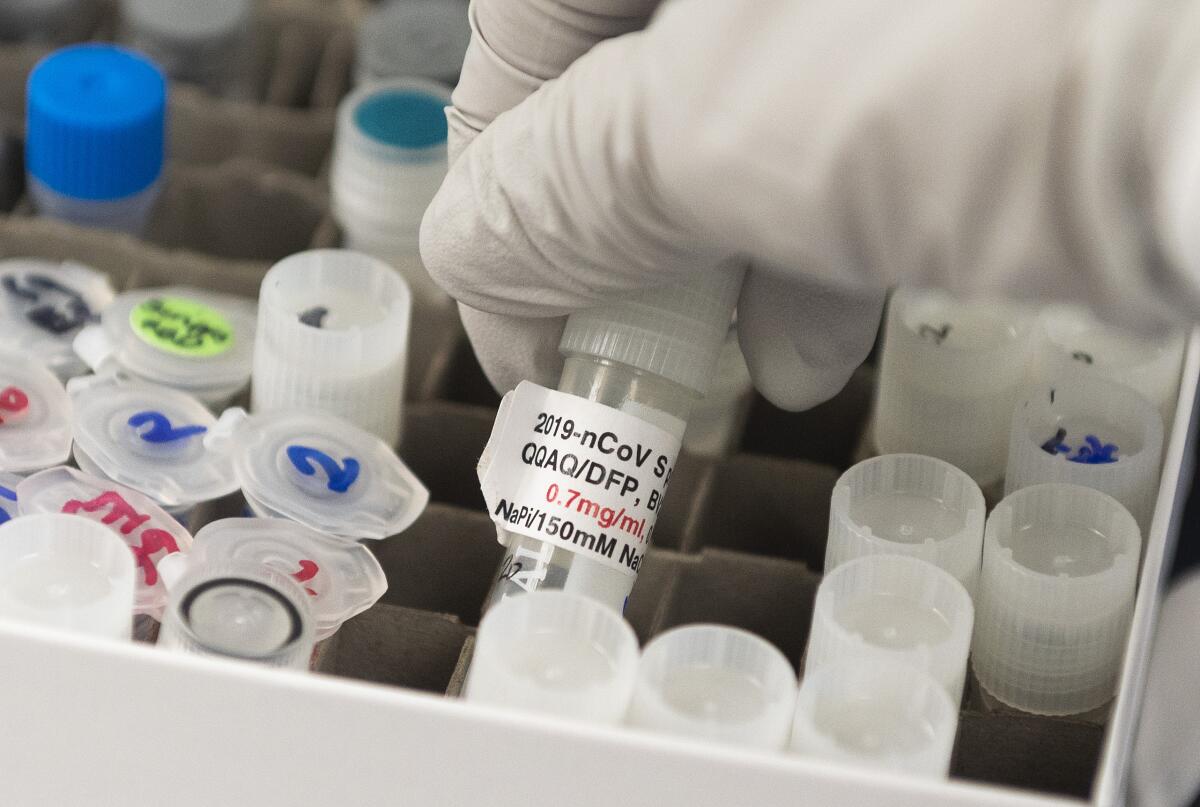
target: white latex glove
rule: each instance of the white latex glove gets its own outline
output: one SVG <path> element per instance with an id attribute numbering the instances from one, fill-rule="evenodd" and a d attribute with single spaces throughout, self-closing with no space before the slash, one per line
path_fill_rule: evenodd
<path id="1" fill-rule="evenodd" d="M 1146 329 L 1200 312 L 1200 114 L 1200 23 L 1195 2 L 1044 2 L 844 0 L 673 0 L 644 31 L 604 41 L 487 128 L 456 162 L 424 221 L 421 252 L 435 279 L 464 304 L 467 329 L 493 382 L 503 390 L 525 377 L 552 384 L 559 365 L 554 345 L 564 314 L 630 291 L 685 280 L 691 272 L 740 255 L 754 266 L 738 309 L 743 346 L 755 383 L 776 403 L 794 408 L 818 401 L 863 356 L 876 323 L 881 289 L 895 283 L 940 286 L 962 296 L 997 295 L 1083 301 L 1111 321 Z M 541 78 L 524 76 L 514 96 L 537 87 Z M 472 85 L 466 71 L 455 103 Z"/>

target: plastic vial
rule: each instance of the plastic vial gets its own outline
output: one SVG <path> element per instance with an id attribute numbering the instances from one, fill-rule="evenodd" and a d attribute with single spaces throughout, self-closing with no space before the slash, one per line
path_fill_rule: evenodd
<path id="1" fill-rule="evenodd" d="M 444 110 L 450 103 L 450 88 L 429 81 L 407 78 L 361 87 L 343 100 L 339 108 L 330 183 L 332 211 L 342 230 L 346 247 L 377 257 L 399 271 L 411 288 L 417 307 L 439 307 L 457 315 L 448 295 L 437 286 L 425 269 L 419 254 L 419 232 L 423 214 L 438 190 L 447 172 L 447 126 Z"/>
<path id="2" fill-rule="evenodd" d="M 140 235 L 159 193 L 164 159 L 165 117 L 167 90 L 163 74 L 153 63 L 137 53 L 107 44 L 84 44 L 63 48 L 44 59 L 32 70 L 27 87 L 26 163 L 30 193 L 39 214 L 81 225 L 115 230 Z"/>
<path id="3" fill-rule="evenodd" d="M 15 258 L 0 261 L 0 342 L 40 361 L 63 381 L 87 371 L 87 367 L 76 355 L 72 346 L 73 339 L 84 326 L 98 318 L 100 312 L 113 300 L 115 292 L 107 275 L 90 267 L 70 261 L 59 262 L 34 258 Z"/>
<path id="4" fill-rule="evenodd" d="M 86 0 L 4 0 L 0 5 L 0 40 L 11 40 L 48 41 L 57 37 L 68 23 L 79 16 L 89 4 Z"/>
<path id="5" fill-rule="evenodd" d="M 999 481 L 1004 471 L 1012 409 L 1026 374 L 1030 318 L 1023 310 L 997 302 L 959 302 L 940 292 L 903 290 L 894 292 L 888 307 L 875 413 L 874 440 L 879 453 L 915 453 L 941 458 L 966 472 L 983 487 Z"/>
<path id="6" fill-rule="evenodd" d="M 230 518 L 212 522 L 198 532 L 186 560 L 189 565 L 257 564 L 286 575 L 301 585 L 310 602 L 316 640 L 320 641 L 335 633 L 343 622 L 373 606 L 387 590 L 386 576 L 374 554 L 361 544 L 321 533 L 289 520 L 274 518 Z"/>
<path id="7" fill-rule="evenodd" d="M 381 261 L 364 254 L 343 250 L 314 250 L 293 255 L 276 264 L 266 275 L 261 286 L 258 325 L 253 363 L 252 410 L 257 414 L 297 408 L 323 412 L 345 419 L 394 447 L 399 441 L 412 300 L 405 281 Z"/>
<path id="8" fill-rule="evenodd" d="M 728 455 L 736 451 L 749 413 L 754 391 L 749 371 L 738 341 L 736 327 L 731 327 L 719 354 L 711 385 L 705 395 L 693 408 L 683 439 L 683 447 L 689 453 L 696 456 L 715 457 Z"/>
<path id="9" fill-rule="evenodd" d="M 935 679 L 923 670 L 897 662 L 882 660 L 869 665 L 848 661 L 837 662 L 804 677 L 800 687 L 791 734 L 791 749 L 800 754 L 915 775 L 944 778 L 948 775 L 958 719 L 958 708 Z"/>
<path id="10" fill-rule="evenodd" d="M 189 550 L 192 540 L 186 529 L 148 497 L 127 487 L 60 465 L 34 474 L 18 483 L 17 490 L 20 521 L 29 515 L 67 513 L 99 523 L 121 539 L 135 559 L 136 567 L 133 613 L 159 619 L 168 596 L 157 568 L 159 563 L 168 555 Z"/>
<path id="11" fill-rule="evenodd" d="M 1113 496 L 1132 513 L 1144 534 L 1149 530 L 1158 490 L 1164 430 L 1158 408 L 1131 389 L 1104 378 L 1076 375 L 1061 381 L 1027 388 L 1013 415 L 1005 493 L 1044 482 L 1063 482 L 1091 487 Z"/>
<path id="12" fill-rule="evenodd" d="M 1158 407 L 1165 425 L 1169 428 L 1176 405 L 1186 338 L 1181 330 L 1156 339 L 1137 336 L 1114 328 L 1098 320 L 1084 308 L 1057 304 L 1046 308 L 1039 313 L 1034 331 L 1032 380 L 1043 385 L 1058 383 L 1080 376 L 1106 378 L 1136 390 Z"/>
<path id="13" fill-rule="evenodd" d="M 120 0 L 121 33 L 123 42 L 153 58 L 171 79 L 196 83 L 217 94 L 240 94 L 249 77 L 253 8 L 253 0 Z"/>
<path id="14" fill-rule="evenodd" d="M 551 714 L 563 718 L 609 725 L 620 724 L 628 706 L 638 664 L 638 642 L 632 629 L 622 617 L 592 600 L 563 592 L 545 591 L 507 601 L 488 612 L 479 625 L 464 693 L 466 700 Z"/>
<path id="15" fill-rule="evenodd" d="M 240 297 L 182 286 L 153 289 L 139 289 L 122 293 L 102 312 L 100 325 L 83 328 L 73 344 L 78 355 L 97 372 L 120 370 L 136 378 L 190 394 L 212 409 L 221 410 L 249 383 L 253 359 L 256 307 L 253 301 Z"/>
<path id="16" fill-rule="evenodd" d="M 401 78 L 424 78 L 452 86 L 457 82 L 471 36 L 466 3 L 461 0 L 393 0 L 379 5 L 364 17 L 358 28 L 356 48 L 356 81 L 359 85 Z"/>
<path id="17" fill-rule="evenodd" d="M 718 625 L 696 624 L 672 629 L 654 638 L 644 647 L 627 721 L 630 725 L 705 741 L 770 750 L 782 749 L 786 743 L 796 697 L 795 673 L 785 656 L 770 643 L 746 631 Z"/>
<path id="18" fill-rule="evenodd" d="M 344 420 L 324 413 L 290 410 L 247 416 L 243 409 L 228 409 L 205 440 L 217 451 L 232 450 L 235 476 L 251 512 L 259 517 L 288 518 L 317 531 L 345 540 L 382 539 L 405 531 L 428 504 L 429 491 L 389 447 L 373 435 Z"/>
<path id="19" fill-rule="evenodd" d="M 176 390 L 116 376 L 87 376 L 69 381 L 68 390 L 74 409 L 74 456 L 80 468 L 90 474 L 115 481 L 144 493 L 183 523 L 194 506 L 238 490 L 230 454 L 205 447 L 203 439 L 216 423 L 216 418 L 197 399 Z"/>
<path id="20" fill-rule="evenodd" d="M 559 348 L 566 361 L 557 389 L 634 415 L 681 439 L 693 404 L 703 395 L 727 331 L 741 286 L 742 270 L 731 265 L 713 271 L 688 285 L 645 292 L 637 298 L 574 313 L 568 319 Z M 487 605 L 539 588 L 563 589 L 595 598 L 622 613 L 636 578 L 565 548 L 498 528 L 499 540 L 508 548 Z M 521 575 L 511 574 L 519 566 Z"/>
<path id="21" fill-rule="evenodd" d="M 806 674 L 836 661 L 851 660 L 870 666 L 895 661 L 924 669 L 945 688 L 955 705 L 961 701 L 974 621 L 974 608 L 970 596 L 959 580 L 925 560 L 898 555 L 873 555 L 852 560 L 827 573 L 820 584 L 816 598 L 805 665 Z"/>
<path id="22" fill-rule="evenodd" d="M 72 406 L 61 381 L 42 365 L 19 353 L 0 350 L 0 471 L 15 473 L 28 473 L 65 462 L 70 457 L 72 418 Z"/>
<path id="23" fill-rule="evenodd" d="M 96 636 L 129 640 L 131 634 L 135 581 L 135 561 L 125 543 L 103 525 L 72 515 L 42 514 L 13 519 L 0 525 L 0 617 L 48 626 Z"/>
<path id="24" fill-rule="evenodd" d="M 275 667 L 307 669 L 315 642 L 313 620 L 308 598 L 299 585 L 287 575 L 255 563 L 230 563 L 193 566 L 177 580 L 170 581 L 170 599 L 158 638 L 159 646 L 179 651 L 247 660 Z"/>
<path id="25" fill-rule="evenodd" d="M 825 564 L 825 573 L 854 558 L 880 554 L 899 554 L 920 558 L 950 572 L 973 594 L 981 562 L 983 531 L 986 512 L 984 498 L 977 484 L 965 473 L 946 462 L 922 455 L 894 454 L 872 458 L 856 464 L 839 478 L 832 496 Z"/>
<path id="26" fill-rule="evenodd" d="M 987 521 L 975 633 L 972 648 L 972 666 L 982 687 L 1001 702 L 1024 711 L 1049 715 L 1065 715 L 1092 711 L 1113 698 L 1133 607 L 1141 539 L 1135 520 L 1119 502 L 1104 493 L 1075 485 L 1051 483 L 1024 488 L 1006 497 L 994 510 Z"/>

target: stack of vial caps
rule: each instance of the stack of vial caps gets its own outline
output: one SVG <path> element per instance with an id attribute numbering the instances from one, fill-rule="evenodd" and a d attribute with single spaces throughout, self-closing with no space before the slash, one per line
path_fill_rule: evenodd
<path id="1" fill-rule="evenodd" d="M 292 667 L 307 667 L 313 644 L 377 601 L 388 585 L 379 562 L 360 542 L 402 533 L 425 507 L 429 493 L 396 455 L 412 302 L 404 275 L 374 257 L 344 250 L 300 253 L 280 262 L 264 279 L 259 302 L 184 286 L 138 289 L 116 294 L 104 275 L 83 265 L 22 259 L 0 262 L 0 344 L 5 376 L 0 382 L 0 467 L 3 497 L 3 616 L 108 636 L 152 638 L 160 621 L 162 645 Z M 163 172 L 166 84 L 161 68 L 138 53 L 107 44 L 66 47 L 39 63 L 29 81 L 28 171 L 33 198 L 42 215 L 138 234 L 150 217 Z M 161 4 L 129 1 L 121 8 L 126 34 L 149 52 L 181 57 L 169 65 L 172 77 L 190 78 L 189 65 L 224 63 L 239 48 L 250 3 L 230 1 L 196 16 L 188 2 L 172 13 Z M 245 517 L 207 522 L 212 503 L 240 495 Z M 253 379 L 252 415 L 236 406 Z"/>
<path id="2" fill-rule="evenodd" d="M 379 599 L 388 587 L 382 569 L 360 540 L 386 538 L 406 530 L 426 505 L 428 493 L 393 451 L 399 413 L 381 418 L 378 409 L 400 407 L 394 389 L 403 380 L 407 297 L 400 276 L 367 256 L 330 252 L 295 256 L 268 275 L 262 299 L 270 303 L 271 329 L 252 302 L 186 288 L 146 289 L 115 295 L 102 274 L 83 266 L 21 259 L 0 262 L 5 307 L 0 312 L 4 376 L 0 381 L 0 465 L 4 511 L 5 578 L 22 582 L 1 592 L 4 616 L 106 635 L 152 637 L 158 621 L 163 645 L 295 667 L 307 666 L 312 646 Z M 260 345 L 269 337 L 272 362 L 261 386 L 271 402 L 251 414 L 228 404 L 244 395 Z M 247 516 L 204 523 L 209 504 L 238 495 Z M 349 386 L 374 407 L 344 412 L 327 391 Z M 310 264 L 332 261 L 345 270 L 329 283 L 311 277 Z M 297 273 L 314 299 L 280 299 L 273 287 L 294 288 Z M 299 369 L 293 344 L 300 343 L 311 361 Z M 377 337 L 379 328 L 397 328 L 401 339 Z M 106 542 L 87 548 L 88 526 Z M 114 540 L 122 553 L 105 549 Z"/>

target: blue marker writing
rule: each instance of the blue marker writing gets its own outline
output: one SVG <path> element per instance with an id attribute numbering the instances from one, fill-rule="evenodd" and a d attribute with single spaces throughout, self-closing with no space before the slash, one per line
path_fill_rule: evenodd
<path id="1" fill-rule="evenodd" d="M 160 412 L 151 410 L 136 413 L 129 418 L 127 423 L 136 430 L 148 423 L 152 427 L 138 435 L 144 440 L 153 443 L 161 443 L 172 442 L 189 438 L 207 432 L 207 427 L 200 425 L 190 425 L 178 427 L 174 427 L 168 418 Z"/>
<path id="2" fill-rule="evenodd" d="M 326 453 L 311 447 L 291 444 L 286 450 L 288 458 L 297 471 L 306 476 L 312 476 L 317 471 L 313 464 L 319 465 L 328 478 L 328 489 L 340 493 L 346 492 L 359 476 L 360 464 L 355 458 L 347 457 L 340 464 Z"/>
<path id="3" fill-rule="evenodd" d="M 1075 453 L 1071 455 L 1072 448 L 1065 442 L 1067 434 L 1065 429 L 1059 428 L 1054 436 L 1041 445 L 1042 450 L 1054 455 L 1063 455 L 1069 461 L 1084 464 L 1107 464 L 1116 462 L 1120 459 L 1117 455 L 1119 448 L 1114 444 L 1104 442 L 1095 435 L 1089 434 L 1084 436 L 1084 444 L 1077 447 Z"/>
<path id="4" fill-rule="evenodd" d="M 7 487 L 0 486 L 0 498 L 6 499 L 12 502 L 17 502 L 17 495 L 15 491 Z M 0 524 L 6 522 L 12 518 L 11 514 L 8 512 L 7 508 L 0 506 Z"/>

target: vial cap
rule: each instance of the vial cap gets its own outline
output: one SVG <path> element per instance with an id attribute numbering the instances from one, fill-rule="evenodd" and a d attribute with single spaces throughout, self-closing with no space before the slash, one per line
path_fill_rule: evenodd
<path id="1" fill-rule="evenodd" d="M 797 701 L 790 742 L 793 752 L 875 768 L 938 778 L 947 777 L 958 721 L 958 708 L 935 679 L 922 670 L 893 661 L 880 661 L 871 665 L 842 660 L 803 677 Z"/>
<path id="2" fill-rule="evenodd" d="M 190 565 L 186 572 L 170 581 L 170 602 L 165 612 L 158 642 L 160 646 L 180 651 L 252 661 L 273 666 L 300 669 L 307 669 L 315 641 L 312 613 L 305 595 L 289 577 L 268 567 L 253 563 L 223 562 Z"/>
<path id="3" fill-rule="evenodd" d="M 920 558 L 897 555 L 871 555 L 846 562 L 823 577 L 815 601 L 806 661 L 806 671 L 814 671 L 833 662 L 856 659 L 866 665 L 895 661 L 924 669 L 939 681 L 956 704 L 961 700 L 975 615 L 972 600 L 964 586 L 949 573 Z"/>
<path id="4" fill-rule="evenodd" d="M 121 368 L 148 381 L 188 392 L 207 402 L 211 398 L 232 396 L 248 382 L 252 368 L 256 311 L 255 303 L 244 298 L 180 286 L 154 289 L 139 289 L 120 294 L 102 313 L 100 328 L 85 328 L 76 339 L 76 349 L 94 370 L 112 360 Z"/>
<path id="5" fill-rule="evenodd" d="M 996 506 L 987 521 L 975 629 L 971 651 L 973 669 L 983 689 L 1004 703 L 1027 712 L 1051 715 L 1077 714 L 1098 708 L 1113 698 L 1133 608 L 1141 539 L 1136 521 L 1117 500 L 1099 491 L 1072 484 L 1049 483 L 1023 488 L 1009 495 Z"/>
<path id="6" fill-rule="evenodd" d="M 114 290 L 106 274 L 72 261 L 61 262 L 30 258 L 15 258 L 0 262 L 0 342 L 39 361 L 63 380 L 87 371 L 72 349 L 72 341 L 81 328 L 99 318 L 99 314 L 114 298 Z"/>
<path id="7" fill-rule="evenodd" d="M 208 40 L 218 40 L 236 36 L 248 24 L 253 8 L 252 0 L 206 0 L 202 4 L 191 0 L 121 0 L 120 11 L 123 24 L 135 33 L 135 38 L 151 37 L 180 45 L 201 44 Z"/>
<path id="8" fill-rule="evenodd" d="M 76 516 L 57 514 L 41 514 L 11 520 L 0 525 L 0 617 L 39 624 L 102 637 L 130 639 L 135 583 L 135 564 L 126 544 L 102 525 Z"/>
<path id="9" fill-rule="evenodd" d="M 651 640 L 643 650 L 628 719 L 631 725 L 708 741 L 766 749 L 784 748 L 796 698 L 795 673 L 785 656 L 770 643 L 746 631 L 718 625 L 696 624 L 672 629 Z"/>
<path id="10" fill-rule="evenodd" d="M 411 311 L 411 296 L 404 280 L 390 266 L 370 256 L 346 250 L 314 250 L 290 256 L 271 268 L 262 282 L 254 360 L 253 408 L 256 413 L 292 409 L 328 412 L 371 432 L 390 445 L 398 443 Z"/>
<path id="11" fill-rule="evenodd" d="M 1103 377 L 1077 374 L 1026 388 L 1013 414 L 1005 486 L 1006 494 L 1028 486 L 1048 482 L 1062 482 L 1090 487 L 1113 496 L 1131 512 L 1144 533 L 1149 529 L 1157 496 L 1163 441 L 1163 427 L 1158 408 L 1135 391 Z"/>
<path id="12" fill-rule="evenodd" d="M 0 470 L 19 473 L 38 470 L 67 461 L 70 454 L 72 410 L 66 391 L 56 376 L 36 362 L 18 353 L 0 351 Z"/>
<path id="13" fill-rule="evenodd" d="M 637 667 L 638 643 L 632 628 L 617 612 L 589 598 L 560 591 L 540 590 L 503 600 L 488 610 L 480 624 L 465 689 L 466 700 L 551 714 L 558 717 L 613 726 L 621 721 L 627 709 Z"/>
<path id="14" fill-rule="evenodd" d="M 73 432 L 77 459 L 84 465 L 80 452 L 107 478 L 146 494 L 164 507 L 176 508 L 214 499 L 238 490 L 230 455 L 204 445 L 203 437 L 216 425 L 216 419 L 197 399 L 176 390 L 116 376 L 88 376 L 72 380 L 67 387 L 75 412 Z"/>
<path id="15" fill-rule="evenodd" d="M 1028 310 L 999 301 L 959 301 L 942 292 L 899 289 L 891 296 L 886 317 L 875 412 L 874 441 L 879 453 L 910 453 L 928 455 L 950 462 L 986 487 L 1003 476 L 1012 410 L 1026 375 L 1032 317 Z"/>
<path id="16" fill-rule="evenodd" d="M 625 364 L 673 381 L 700 395 L 706 392 L 719 354 L 726 337 L 740 291 L 744 270 L 741 264 L 730 263 L 691 279 L 686 285 L 676 285 L 648 291 L 608 304 L 575 312 L 568 317 L 560 344 L 561 354 L 592 356 Z"/>
<path id="17" fill-rule="evenodd" d="M 62 466 L 41 471 L 23 480 L 17 487 L 20 515 L 55 513 L 74 514 L 103 524 L 120 537 L 132 552 L 137 567 L 134 612 L 160 619 L 168 595 L 156 566 L 167 555 L 188 551 L 193 543 L 190 534 L 174 519 L 148 497 L 130 488 L 66 467 Z"/>
<path id="18" fill-rule="evenodd" d="M 158 67 L 137 53 L 109 44 L 80 44 L 61 49 L 43 59 L 30 74 L 27 86 L 27 120 L 26 165 L 30 175 L 51 189 L 66 196 L 90 200 L 110 200 L 130 196 L 150 186 L 161 174 L 164 157 L 166 81 Z"/>
<path id="19" fill-rule="evenodd" d="M 920 558 L 950 572 L 972 593 L 975 587 L 981 562 L 985 507 L 984 497 L 978 485 L 967 474 L 943 460 L 914 454 L 891 454 L 868 459 L 853 466 L 840 477 L 832 494 L 825 564 L 825 573 L 854 558 L 878 554 L 899 554 Z"/>
<path id="20" fill-rule="evenodd" d="M 427 489 L 387 445 L 370 433 L 329 414 L 301 411 L 286 411 L 249 415 L 237 408 L 226 411 L 206 441 L 231 445 L 235 475 L 249 504 L 258 515 L 287 517 L 319 532 L 351 540 L 384 538 L 406 530 L 424 509 L 430 496 Z"/>
<path id="21" fill-rule="evenodd" d="M 379 5 L 362 19 L 357 32 L 357 83 L 364 84 L 380 80 L 411 77 L 426 78 L 452 85 L 457 81 L 471 37 L 466 4 L 460 0 L 396 0 Z"/>
<path id="22" fill-rule="evenodd" d="M 209 523 L 197 533 L 187 560 L 189 564 L 206 565 L 232 563 L 258 564 L 290 577 L 302 587 L 312 608 L 317 641 L 334 634 L 342 623 L 374 605 L 387 590 L 387 581 L 383 569 L 370 551 L 360 544 L 322 534 L 290 520 L 273 518 L 230 518 Z"/>
<path id="23" fill-rule="evenodd" d="M 1186 337 L 1179 329 L 1155 339 L 1127 333 L 1102 322 L 1084 308 L 1067 305 L 1054 305 L 1043 309 L 1038 315 L 1034 341 L 1033 379 L 1040 384 L 1055 383 L 1077 376 L 1106 378 L 1136 390 L 1158 407 L 1166 424 L 1169 420 L 1176 404 Z"/>

